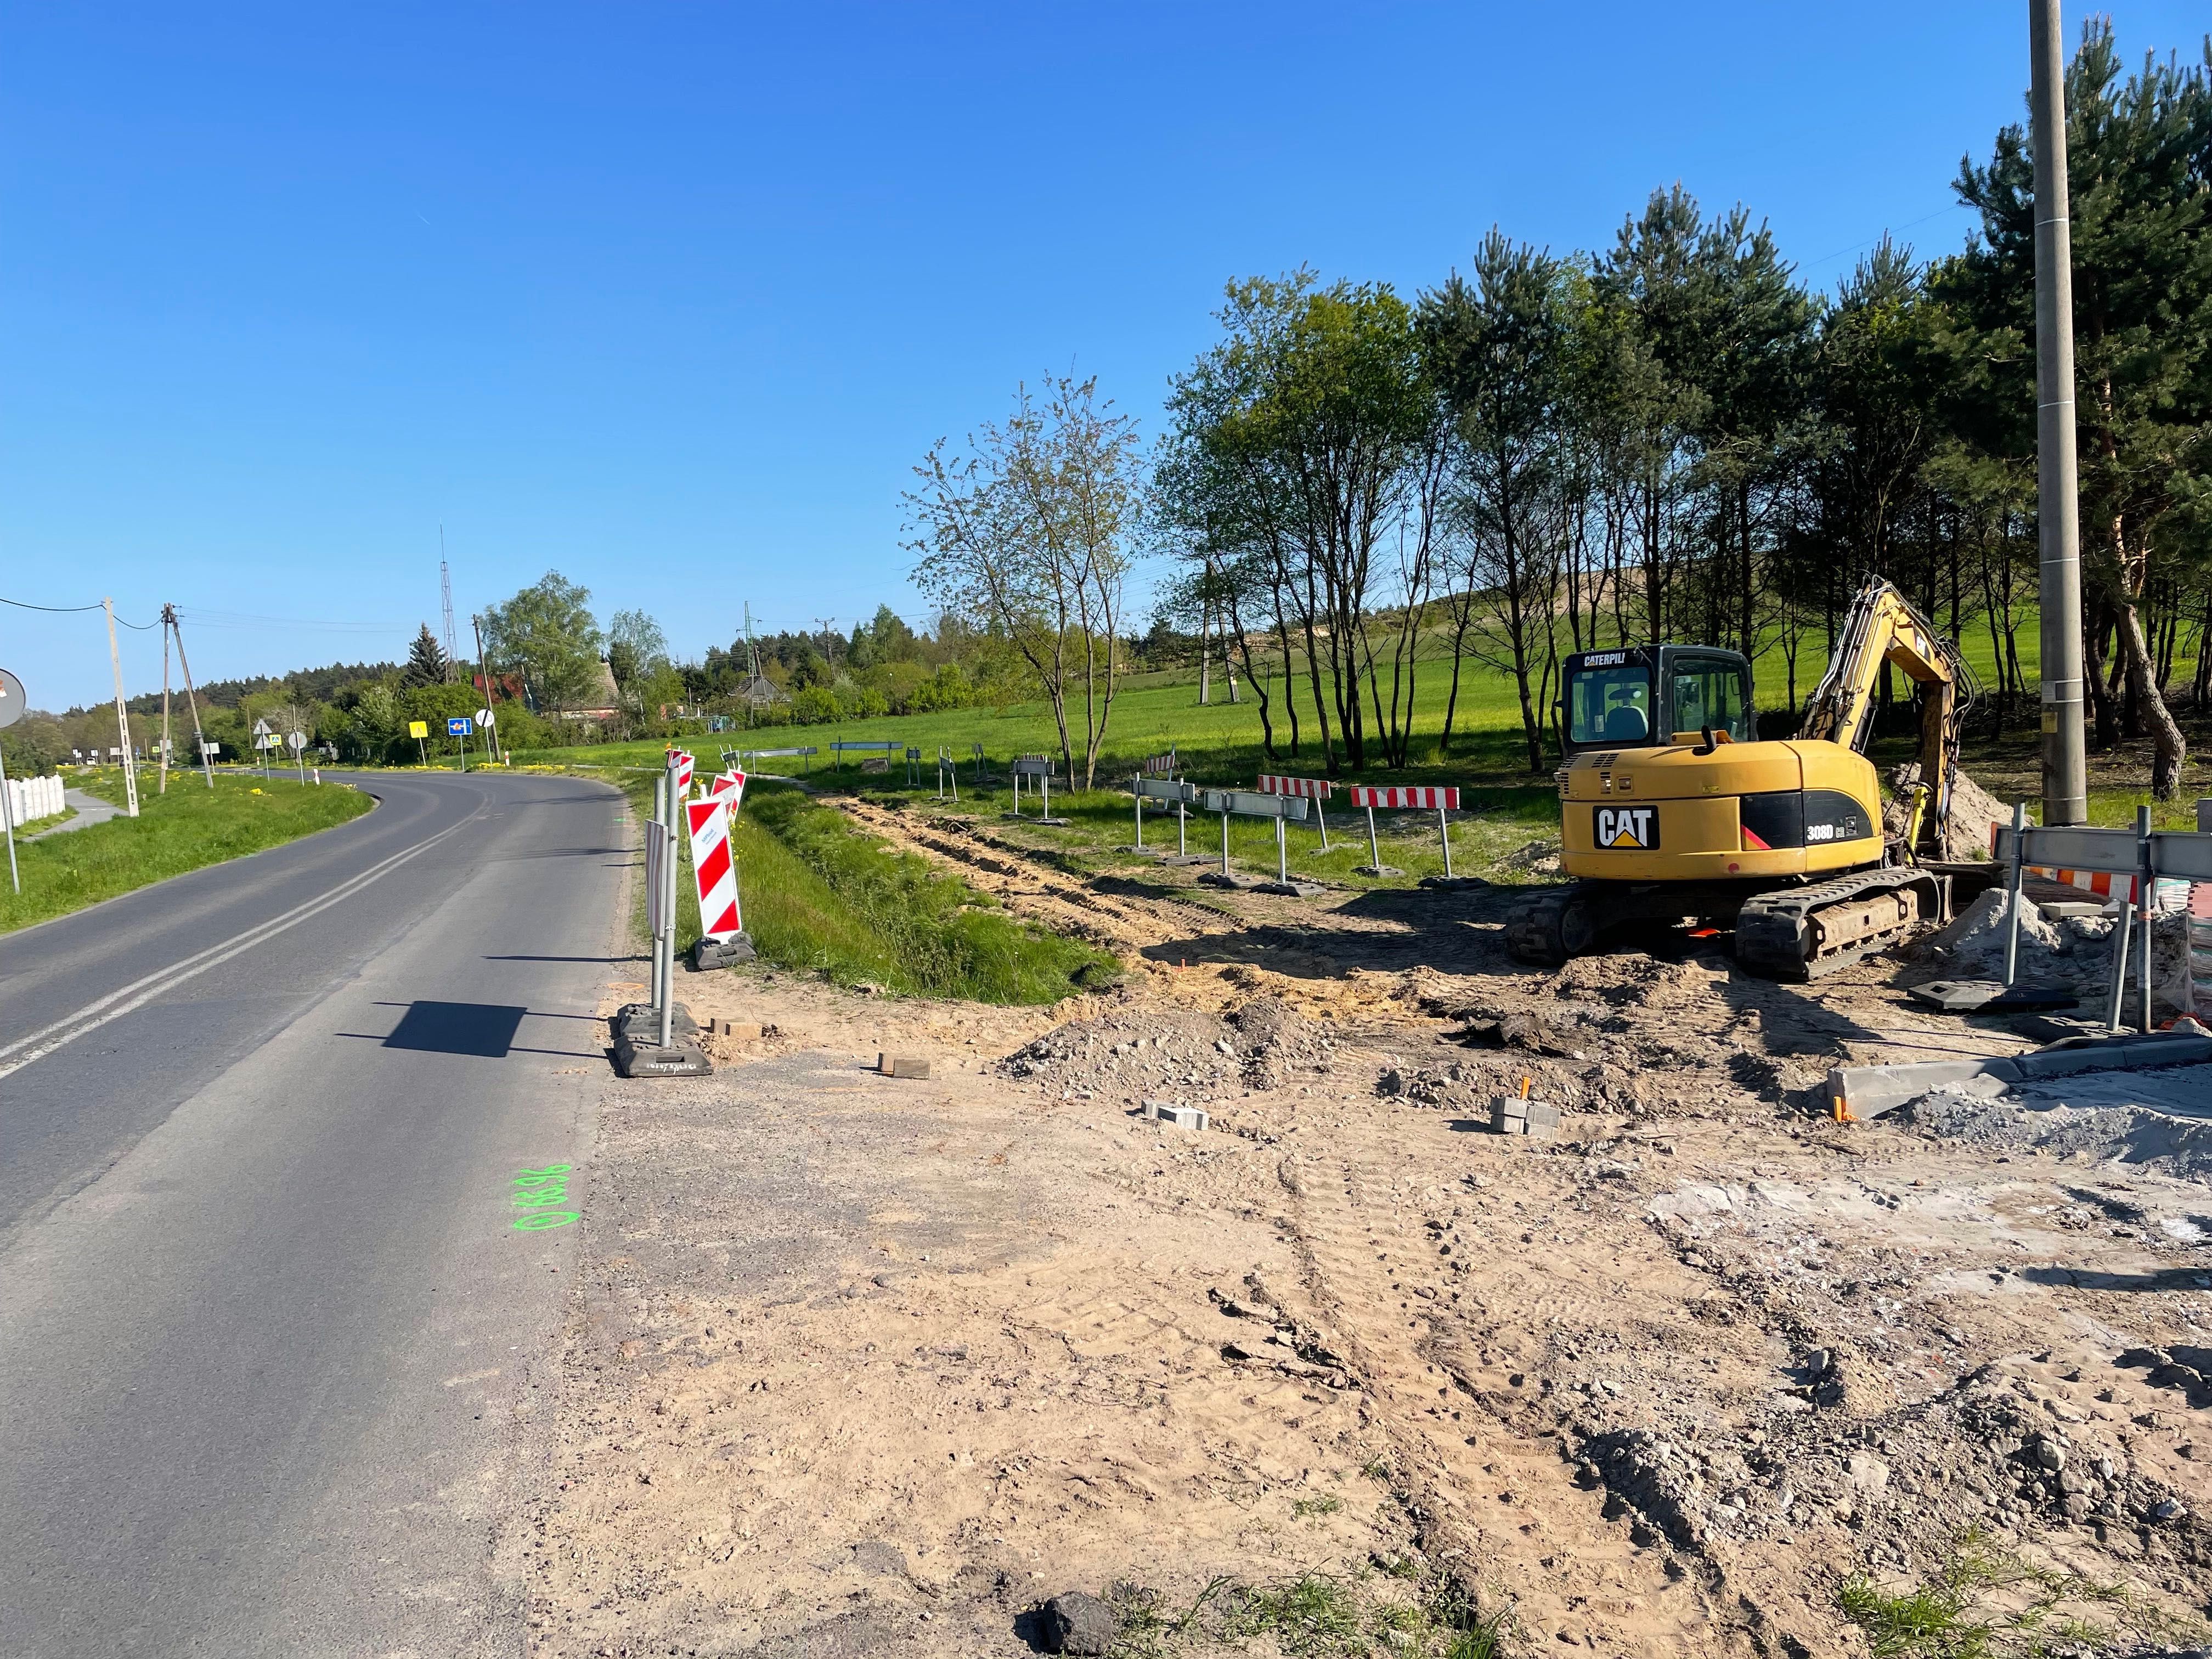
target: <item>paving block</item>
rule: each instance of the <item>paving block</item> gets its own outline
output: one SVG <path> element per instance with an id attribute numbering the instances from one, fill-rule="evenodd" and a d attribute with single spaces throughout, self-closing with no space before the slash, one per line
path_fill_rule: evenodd
<path id="1" fill-rule="evenodd" d="M 1492 1109 L 1492 1127 L 1495 1132 L 1511 1134 L 1533 1134 L 1543 1139 L 1557 1134 L 1562 1120 L 1559 1107 L 1541 1101 L 1510 1095 L 1493 1096 Z"/>
<path id="2" fill-rule="evenodd" d="M 879 1052 L 878 1068 L 883 1075 L 905 1079 L 927 1079 L 931 1077 L 931 1063 L 927 1059 L 896 1056 Z"/>
<path id="3" fill-rule="evenodd" d="M 1210 1114 L 1202 1109 L 1170 1103 L 1148 1102 L 1146 1106 L 1146 1115 L 1160 1122 L 1193 1130 L 1205 1130 L 1210 1127 Z"/>
<path id="4" fill-rule="evenodd" d="M 1259 893 L 1306 898 L 1320 896 L 1328 890 L 1320 883 L 1294 879 L 1288 881 L 1262 880 L 1250 890 Z"/>
<path id="5" fill-rule="evenodd" d="M 763 1033 L 763 1027 L 757 1023 L 738 1022 L 727 1019 L 710 1020 L 710 1034 L 741 1042 L 757 1042 L 762 1039 Z"/>

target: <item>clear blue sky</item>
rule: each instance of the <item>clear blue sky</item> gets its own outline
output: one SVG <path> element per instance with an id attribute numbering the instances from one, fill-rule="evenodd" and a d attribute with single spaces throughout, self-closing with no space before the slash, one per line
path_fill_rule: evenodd
<path id="1" fill-rule="evenodd" d="M 202 679 L 402 653 L 418 621 L 436 622 L 441 521 L 461 619 L 553 567 L 591 587 L 600 610 L 642 605 L 686 656 L 732 638 L 744 600 L 773 626 L 866 614 L 882 599 L 921 619 L 898 544 L 907 470 L 935 438 L 997 416 L 1017 380 L 1075 366 L 1154 426 L 1165 380 L 1206 343 L 1224 280 L 1296 266 L 1415 289 L 1437 281 L 1492 225 L 1560 250 L 1603 244 L 1652 188 L 1680 179 L 1711 209 L 1742 200 L 1822 286 L 1888 227 L 1924 250 L 1954 247 L 1966 228 L 1948 181 L 2022 106 L 2027 7 L 2019 0 L 1819 7 L 1774 3 L 956 5 L 54 6 L 15 3 L 0 52 L 0 598 L 68 605 L 112 593 L 131 620 L 177 602 Z M 0 610 L 0 659 L 51 708 L 106 696 L 109 666 L 98 620 Z M 2124 52 L 2198 46 L 2203 6 L 2151 0 L 2115 9 Z M 131 690 L 159 684 L 159 634 L 124 635 Z"/>

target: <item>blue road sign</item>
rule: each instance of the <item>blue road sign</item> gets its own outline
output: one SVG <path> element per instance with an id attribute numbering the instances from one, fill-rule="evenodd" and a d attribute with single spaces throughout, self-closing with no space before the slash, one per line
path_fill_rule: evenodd
<path id="1" fill-rule="evenodd" d="M 447 729 L 451 736 L 465 737 L 472 733 L 474 727 L 472 720 L 468 716 L 448 718 Z"/>

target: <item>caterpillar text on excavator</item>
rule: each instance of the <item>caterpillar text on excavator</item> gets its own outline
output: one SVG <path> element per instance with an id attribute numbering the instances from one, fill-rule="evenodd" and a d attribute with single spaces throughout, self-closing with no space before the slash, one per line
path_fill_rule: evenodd
<path id="1" fill-rule="evenodd" d="M 1626 923 L 1663 921 L 1733 928 L 1737 960 L 1754 972 L 1780 979 L 1812 979 L 1901 940 L 1918 926 L 1949 919 L 1949 878 L 1923 864 L 1949 816 L 1963 718 L 1977 689 L 1960 651 L 1893 584 L 1874 576 L 1856 593 L 1795 739 L 1757 741 L 1753 673 L 1741 653 L 1702 646 L 1662 645 L 1575 653 L 1564 665 L 1561 728 L 1565 760 L 1557 776 L 1563 811 L 1563 865 L 1576 883 L 1523 902 L 1508 921 L 1508 945 L 1522 962 L 1557 966 Z M 1902 836 L 1886 839 L 1875 767 L 1864 757 L 1885 662 L 1894 665 L 1920 688 L 1920 781 Z"/>

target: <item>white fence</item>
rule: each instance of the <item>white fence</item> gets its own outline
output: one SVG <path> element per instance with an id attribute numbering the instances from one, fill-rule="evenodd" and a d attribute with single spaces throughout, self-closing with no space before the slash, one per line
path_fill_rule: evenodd
<path id="1" fill-rule="evenodd" d="M 12 825 L 21 825 L 64 811 L 64 783 L 59 775 L 8 781 L 5 787 L 8 822 Z"/>

